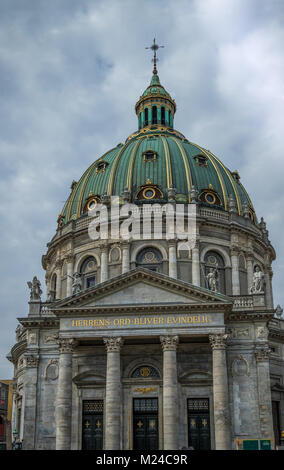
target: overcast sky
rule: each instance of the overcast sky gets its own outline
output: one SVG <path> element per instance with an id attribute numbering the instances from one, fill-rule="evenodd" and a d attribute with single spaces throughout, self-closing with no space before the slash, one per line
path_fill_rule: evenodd
<path id="1" fill-rule="evenodd" d="M 36 274 L 44 285 L 44 272 L 41 266 L 41 257 L 46 251 L 46 244 L 55 233 L 57 218 L 69 193 L 72 180 L 77 180 L 91 163 L 109 149 L 121 142 L 138 127 L 133 105 L 149 83 L 152 70 L 151 53 L 144 48 L 151 45 L 154 35 L 165 48 L 160 50 L 158 69 L 161 82 L 177 102 L 175 127 L 189 139 L 212 151 L 232 170 L 238 169 L 243 183 L 251 197 L 259 219 L 262 215 L 267 222 L 271 241 L 276 250 L 277 258 L 273 265 L 274 302 L 284 305 L 284 290 L 282 285 L 284 258 L 283 176 L 284 88 L 283 82 L 284 60 L 284 0 L 0 0 L 0 151 L 1 283 L 0 378 L 13 378 L 13 368 L 5 357 L 14 343 L 17 317 L 27 316 L 29 293 L 27 282 Z"/>

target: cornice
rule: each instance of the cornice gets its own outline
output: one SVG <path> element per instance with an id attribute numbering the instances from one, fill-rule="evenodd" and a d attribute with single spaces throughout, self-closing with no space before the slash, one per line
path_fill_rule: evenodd
<path id="1" fill-rule="evenodd" d="M 12 362 L 16 361 L 21 354 L 26 350 L 27 345 L 27 341 L 25 340 L 24 340 L 17 343 L 12 347 L 11 352 L 10 351 L 13 361 L 10 362 Z"/>
<path id="2" fill-rule="evenodd" d="M 259 311 L 247 312 L 238 312 L 230 313 L 227 317 L 227 321 L 228 323 L 238 321 L 244 322 L 257 320 L 258 321 L 266 321 L 266 322 L 272 319 L 274 315 L 274 310 L 270 309 L 272 310 Z"/>
<path id="3" fill-rule="evenodd" d="M 130 313 L 142 314 L 154 312 L 156 314 L 171 313 L 175 312 L 184 314 L 203 313 L 227 313 L 230 309 L 230 305 L 220 303 L 196 304 L 189 304 L 183 303 L 181 304 L 147 304 L 139 305 L 135 304 L 131 305 L 116 305 L 89 307 L 91 306 L 81 307 L 67 307 L 54 310 L 55 315 L 59 318 L 63 317 L 76 316 L 98 315 L 132 314 Z"/>
<path id="4" fill-rule="evenodd" d="M 42 317 L 23 317 L 17 319 L 20 323 L 21 324 L 27 328 L 37 327 L 38 328 L 47 328 L 45 327 L 52 328 L 58 328 L 59 326 L 59 320 L 55 317 L 44 318 Z"/>

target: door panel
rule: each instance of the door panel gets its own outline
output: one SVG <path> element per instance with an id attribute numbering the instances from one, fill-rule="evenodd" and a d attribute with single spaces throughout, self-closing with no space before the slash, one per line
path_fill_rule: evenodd
<path id="1" fill-rule="evenodd" d="M 158 399 L 154 398 L 150 398 L 148 399 L 134 399 L 134 403 L 133 410 L 134 408 L 133 423 L 133 430 L 134 444 L 133 448 L 137 450 L 157 450 L 159 446 L 158 445 Z"/>
<path id="2" fill-rule="evenodd" d="M 209 399 L 188 399 L 188 445 L 196 450 L 210 450 L 210 436 L 209 403 Z"/>
<path id="3" fill-rule="evenodd" d="M 103 449 L 103 400 L 88 400 L 83 402 L 83 411 L 82 434 L 82 450 L 99 450 Z"/>

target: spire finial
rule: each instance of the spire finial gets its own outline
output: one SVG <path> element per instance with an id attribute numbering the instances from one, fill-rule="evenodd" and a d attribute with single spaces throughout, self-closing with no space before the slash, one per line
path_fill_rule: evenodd
<path id="1" fill-rule="evenodd" d="M 157 50 L 160 48 L 164 48 L 164 46 L 159 46 L 161 45 L 156 44 L 155 38 L 154 37 L 153 43 L 150 47 L 146 47 L 146 49 L 150 49 L 154 52 L 154 56 L 152 60 L 152 61 L 154 64 L 153 74 L 157 75 L 157 70 L 156 66 L 158 59 L 156 55 Z"/>

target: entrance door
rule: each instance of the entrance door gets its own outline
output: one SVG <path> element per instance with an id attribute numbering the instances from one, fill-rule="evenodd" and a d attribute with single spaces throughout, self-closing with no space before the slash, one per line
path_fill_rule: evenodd
<path id="1" fill-rule="evenodd" d="M 82 450 L 103 450 L 103 400 L 87 400 L 83 402 L 83 412 L 82 435 Z"/>
<path id="2" fill-rule="evenodd" d="M 156 450 L 159 448 L 158 441 L 158 398 L 143 398 L 139 399 L 134 398 L 133 401 L 133 430 L 134 444 L 133 448 L 136 450 Z"/>
<path id="3" fill-rule="evenodd" d="M 188 399 L 188 445 L 196 450 L 210 450 L 210 431 L 209 408 L 209 399 L 204 399 Z"/>

